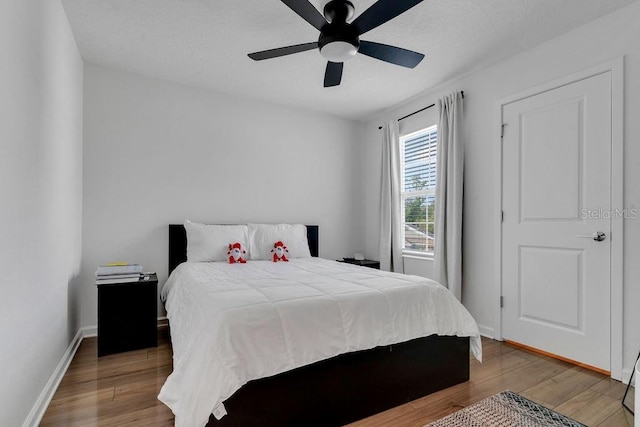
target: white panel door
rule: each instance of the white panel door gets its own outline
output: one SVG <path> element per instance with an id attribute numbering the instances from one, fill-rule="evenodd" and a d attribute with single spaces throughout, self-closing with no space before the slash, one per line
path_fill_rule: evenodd
<path id="1" fill-rule="evenodd" d="M 502 252 L 503 337 L 507 339 L 604 370 L 610 371 L 610 312 L 611 124 L 611 74 L 607 72 L 520 100 L 503 106 L 503 207 Z M 597 241 L 592 235 L 604 232 L 604 240 Z"/>

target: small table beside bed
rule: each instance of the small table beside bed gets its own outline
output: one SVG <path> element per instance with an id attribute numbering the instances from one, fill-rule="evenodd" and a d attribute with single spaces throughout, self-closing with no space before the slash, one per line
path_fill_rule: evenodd
<path id="1" fill-rule="evenodd" d="M 477 325 L 469 313 L 446 288 L 426 278 L 386 272 L 318 258 L 318 226 L 258 224 L 219 226 L 190 223 L 169 226 L 169 278 L 162 288 L 161 295 L 167 309 L 174 354 L 174 367 L 158 397 L 174 411 L 176 426 L 341 426 L 468 380 L 470 351 L 481 360 L 481 344 Z M 286 263 L 271 257 L 275 241 L 288 250 Z M 241 263 L 227 258 L 235 242 L 247 260 Z M 205 261 L 202 244 L 206 241 L 219 253 L 214 259 Z"/>

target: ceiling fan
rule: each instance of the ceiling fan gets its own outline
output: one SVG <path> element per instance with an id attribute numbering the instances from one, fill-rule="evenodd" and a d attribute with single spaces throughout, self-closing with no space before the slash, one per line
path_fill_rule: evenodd
<path id="1" fill-rule="evenodd" d="M 423 1 L 421 0 L 379 0 L 350 23 L 355 11 L 354 5 L 349 0 L 331 0 L 324 7 L 324 16 L 307 0 L 282 0 L 282 2 L 321 32 L 318 41 L 262 51 L 249 54 L 250 58 L 257 61 L 289 55 L 318 48 L 322 56 L 329 61 L 326 68 L 324 82 L 324 87 L 338 86 L 341 82 L 344 62 L 352 58 L 358 52 L 376 59 L 409 68 L 415 68 L 424 58 L 423 54 L 384 44 L 360 40 L 359 36 L 389 21 Z"/>

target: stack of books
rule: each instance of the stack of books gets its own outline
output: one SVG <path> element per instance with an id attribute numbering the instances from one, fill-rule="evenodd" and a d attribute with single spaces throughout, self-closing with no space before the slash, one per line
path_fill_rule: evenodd
<path id="1" fill-rule="evenodd" d="M 99 266 L 96 271 L 96 285 L 113 284 L 138 282 L 143 274 L 143 267 L 139 264 L 117 263 L 113 263 L 103 266 Z"/>

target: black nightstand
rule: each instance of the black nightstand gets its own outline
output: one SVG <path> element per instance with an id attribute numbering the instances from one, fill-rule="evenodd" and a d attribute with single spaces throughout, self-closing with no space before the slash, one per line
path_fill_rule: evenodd
<path id="1" fill-rule="evenodd" d="M 350 259 L 336 260 L 339 262 L 347 263 L 376 269 L 380 269 L 380 262 L 378 261 L 364 259 L 366 260 L 357 260 L 349 258 Z"/>
<path id="2" fill-rule="evenodd" d="M 157 347 L 157 275 L 149 275 L 149 279 L 131 283 L 109 284 L 98 285 L 98 356 L 150 347 Z"/>

